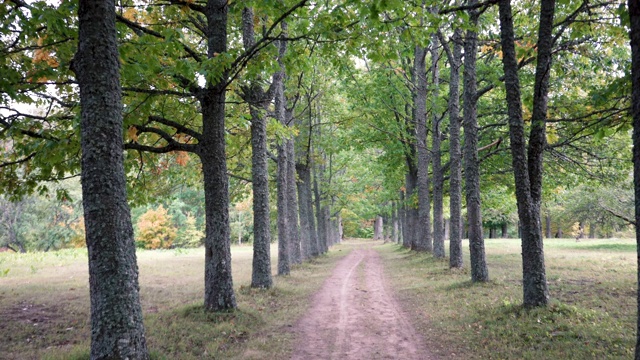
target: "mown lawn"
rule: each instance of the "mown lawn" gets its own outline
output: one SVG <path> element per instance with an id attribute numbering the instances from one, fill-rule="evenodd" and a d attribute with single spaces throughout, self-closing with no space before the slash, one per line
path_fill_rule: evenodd
<path id="1" fill-rule="evenodd" d="M 468 270 L 449 270 L 447 260 L 438 260 L 429 255 L 413 253 L 396 245 L 387 244 L 377 247 L 385 260 L 388 280 L 429 344 L 441 358 L 453 359 L 631 359 L 635 342 L 636 307 L 636 247 L 633 239 L 582 240 L 578 243 L 573 239 L 549 239 L 544 242 L 548 279 L 552 304 L 546 309 L 527 310 L 522 308 L 521 268 L 520 241 L 515 239 L 486 240 L 487 257 L 491 280 L 488 284 L 471 284 Z M 468 266 L 468 243 L 464 242 L 465 261 Z"/>

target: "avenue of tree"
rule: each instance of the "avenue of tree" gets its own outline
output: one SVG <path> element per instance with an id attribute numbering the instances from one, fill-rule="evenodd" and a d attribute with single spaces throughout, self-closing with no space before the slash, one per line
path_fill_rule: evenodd
<path id="1" fill-rule="evenodd" d="M 35 196 L 49 197 L 81 212 L 89 258 L 92 330 L 91 358 L 148 359 L 139 296 L 135 249 L 142 226 L 132 220 L 131 208 L 179 202 L 189 209 L 192 245 L 200 245 L 200 229 L 205 252 L 204 307 L 210 312 L 236 309 L 230 250 L 234 206 L 251 198 L 253 257 L 252 288 L 272 288 L 270 243 L 278 241 L 277 275 L 286 276 L 294 265 L 322 254 L 346 235 L 367 235 L 362 226 L 374 228 L 374 237 L 400 242 L 403 246 L 449 260 L 451 268 L 463 268 L 462 238 L 469 238 L 471 281 L 485 282 L 491 279 L 484 249 L 485 230 L 521 237 L 524 307 L 545 307 L 549 301 L 542 239 L 572 231 L 607 234 L 628 229 L 639 221 L 640 186 L 640 4 L 636 1 L 550 0 L 513 2 L 509 0 L 427 1 L 323 1 L 294 0 L 230 2 L 223 0 L 115 1 L 62 1 L 58 4 L 12 0 L 0 4 L 0 167 L 2 244 L 18 251 L 45 246 L 22 241 L 19 216 Z M 69 178 L 81 177 L 82 205 L 74 201 Z M 69 225 L 80 218 L 62 214 L 51 222 Z M 51 241 L 45 249 L 63 246 Z"/>

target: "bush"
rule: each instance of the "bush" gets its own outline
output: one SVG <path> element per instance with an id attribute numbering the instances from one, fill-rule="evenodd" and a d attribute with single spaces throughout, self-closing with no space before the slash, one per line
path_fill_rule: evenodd
<path id="1" fill-rule="evenodd" d="M 138 246 L 147 249 L 164 249 L 171 248 L 176 238 L 176 230 L 166 209 L 161 205 L 156 209 L 150 209 L 140 217 L 137 223 L 138 231 L 136 238 L 136 242 Z"/>

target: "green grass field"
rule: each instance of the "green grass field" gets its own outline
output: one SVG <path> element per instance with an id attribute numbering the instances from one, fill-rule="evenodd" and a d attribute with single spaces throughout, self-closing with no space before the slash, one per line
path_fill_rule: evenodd
<path id="1" fill-rule="evenodd" d="M 545 242 L 548 281 L 553 302 L 549 309 L 525 310 L 522 306 L 520 240 L 486 240 L 491 283 L 470 284 L 468 270 L 449 270 L 447 261 L 436 260 L 429 255 L 413 253 L 396 245 L 377 243 L 376 248 L 383 256 L 388 282 L 434 353 L 445 359 L 627 359 L 632 357 L 635 338 L 636 304 L 636 248 L 632 239 L 587 240 L 551 239 Z M 265 291 L 250 289 L 251 247 L 232 247 L 234 277 L 239 307 L 238 312 L 208 315 L 202 311 L 204 256 L 203 249 L 155 251 L 138 251 L 142 300 L 148 344 L 154 359 L 284 359 L 292 348 L 290 328 L 309 305 L 309 298 L 321 285 L 339 259 L 363 241 L 349 241 L 333 248 L 329 254 L 293 269 L 291 277 L 275 277 L 275 288 Z M 87 359 L 89 342 L 89 306 L 86 250 L 65 250 L 59 252 L 24 254 L 0 253 L 0 359 Z M 468 266 L 468 251 L 464 259 Z"/>

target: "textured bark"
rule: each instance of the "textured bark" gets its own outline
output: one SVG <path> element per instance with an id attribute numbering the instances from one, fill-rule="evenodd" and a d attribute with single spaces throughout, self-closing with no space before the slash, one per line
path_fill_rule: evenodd
<path id="1" fill-rule="evenodd" d="M 551 238 L 552 235 L 550 234 L 552 233 L 551 228 L 551 217 L 548 213 L 545 217 L 545 237 L 547 238 Z"/>
<path id="2" fill-rule="evenodd" d="M 252 136 L 251 140 L 252 146 L 252 170 L 253 202 L 254 224 L 253 228 L 254 238 L 253 245 L 252 278 L 251 287 L 269 288 L 272 286 L 270 252 L 270 245 L 271 241 L 270 230 L 269 190 L 268 177 L 267 150 L 267 128 L 266 119 L 260 111 L 253 107 L 251 110 L 252 121 L 251 130 Z"/>
<path id="3" fill-rule="evenodd" d="M 306 186 L 307 186 L 309 195 L 306 200 L 307 209 L 307 213 L 309 217 L 309 231 L 310 235 L 309 240 L 310 240 L 309 249 L 309 256 L 316 256 L 320 255 L 320 241 L 318 235 L 318 229 L 316 226 L 315 216 L 313 212 L 313 200 L 311 182 L 311 172 L 309 172 L 309 181 Z"/>
<path id="4" fill-rule="evenodd" d="M 204 304 L 206 309 L 213 311 L 236 308 L 236 303 L 231 270 L 230 235 L 228 207 L 229 201 L 225 138 L 225 97 L 226 91 L 225 84 L 228 74 L 224 72 L 217 83 L 208 83 L 200 99 L 202 111 L 203 128 L 202 139 L 199 144 L 200 149 L 198 153 L 201 159 L 204 178 L 206 225 L 205 248 L 205 295 Z M 208 57 L 212 58 L 227 51 L 227 29 L 228 3 L 224 0 L 209 0 L 206 7 L 208 46 Z"/>
<path id="5" fill-rule="evenodd" d="M 415 88 L 414 93 L 414 113 L 417 158 L 417 184 L 416 184 L 418 195 L 418 220 L 413 222 L 412 227 L 415 231 L 412 248 L 417 251 L 432 251 L 433 247 L 431 233 L 429 181 L 428 173 L 429 161 L 429 150 L 427 146 L 426 101 L 427 93 L 426 64 L 425 58 L 427 52 L 426 48 L 416 45 L 414 53 L 414 84 Z"/>
<path id="6" fill-rule="evenodd" d="M 442 132 L 441 127 L 440 111 L 438 110 L 437 103 L 439 95 L 439 51 L 438 52 L 439 43 L 437 35 L 432 34 L 431 59 L 432 63 L 431 67 L 432 79 L 432 111 L 433 115 L 432 126 L 432 156 L 433 178 L 433 252 L 435 257 L 440 258 L 445 258 L 444 232 L 443 199 L 444 177 L 442 166 L 441 141 Z"/>
<path id="7" fill-rule="evenodd" d="M 384 239 L 383 228 L 383 218 L 379 215 L 377 215 L 374 222 L 374 235 L 373 240 L 382 240 Z"/>
<path id="8" fill-rule="evenodd" d="M 289 223 L 287 193 L 288 185 L 288 153 L 286 147 L 286 140 L 283 143 L 278 145 L 277 192 L 278 255 L 278 275 L 286 275 L 290 274 L 290 264 L 289 243 L 292 237 L 292 228 Z M 281 74 L 279 83 L 276 85 L 274 97 L 275 97 L 275 109 L 276 117 L 281 124 L 287 126 L 286 109 L 285 111 L 286 101 L 284 94 L 284 77 L 286 69 L 282 60 L 286 51 L 286 41 L 278 41 L 279 55 L 278 63 L 279 62 Z M 282 23 L 282 31 L 286 33 L 286 24 Z"/>
<path id="9" fill-rule="evenodd" d="M 501 35 L 506 94 L 508 109 L 510 137 L 519 218 L 522 240 L 523 276 L 523 291 L 524 305 L 528 307 L 548 305 L 548 290 L 545 271 L 540 210 L 540 199 L 541 189 L 533 189 L 533 186 L 541 186 L 541 174 L 534 174 L 537 180 L 531 181 L 530 176 L 533 171 L 542 171 L 542 161 L 541 154 L 544 144 L 544 135 L 540 144 L 539 134 L 534 135 L 533 132 L 544 132 L 544 123 L 540 125 L 540 114 L 534 117 L 530 139 L 529 157 L 533 155 L 534 159 L 527 159 L 523 117 L 514 41 L 513 21 L 510 0 L 501 0 L 499 4 Z M 554 1 L 542 0 L 541 9 L 538 49 L 538 64 L 536 70 L 536 80 L 535 91 L 545 91 L 546 87 L 537 83 L 548 78 L 548 74 L 544 75 L 538 71 L 549 72 L 551 39 L 540 42 L 541 38 L 550 37 L 553 23 Z M 539 112 L 542 108 L 535 102 L 542 94 L 534 95 L 534 112 Z M 532 152 L 531 146 L 538 148 Z"/>
<path id="10" fill-rule="evenodd" d="M 249 104 L 251 121 L 252 169 L 253 211 L 253 230 L 254 238 L 253 245 L 252 276 L 251 287 L 260 288 L 270 288 L 273 284 L 271 274 L 270 247 L 271 240 L 268 171 L 267 142 L 267 122 L 265 117 L 266 111 L 273 97 L 272 91 L 265 91 L 260 84 L 263 82 L 259 79 L 249 80 L 249 85 L 243 86 L 241 96 Z M 254 14 L 252 8 L 244 8 L 242 13 L 243 41 L 245 50 L 249 49 L 255 44 L 254 23 Z M 278 88 L 282 73 L 278 72 L 273 76 L 272 89 Z"/>
<path id="11" fill-rule="evenodd" d="M 317 252 L 317 241 L 315 241 L 314 232 L 311 222 L 313 221 L 313 212 L 309 205 L 312 203 L 311 196 L 311 173 L 308 164 L 296 163 L 296 170 L 298 177 L 297 185 L 299 204 L 299 210 L 301 233 L 301 255 L 303 260 L 311 257 L 311 246 L 312 242 L 316 242 L 316 254 Z"/>
<path id="12" fill-rule="evenodd" d="M 290 228 L 288 223 L 287 196 L 287 157 L 286 146 L 283 144 L 278 146 L 277 189 L 277 215 L 278 237 L 278 275 L 286 275 L 290 274 L 289 245 L 289 236 L 288 232 Z"/>
<path id="13" fill-rule="evenodd" d="M 392 213 L 391 220 L 392 224 L 391 229 L 391 240 L 394 244 L 399 242 L 399 226 L 398 215 L 397 202 L 394 201 L 392 204 Z"/>
<path id="14" fill-rule="evenodd" d="M 317 223 L 317 238 L 318 242 L 314 245 L 312 243 L 312 256 L 316 256 L 325 252 L 329 245 L 329 219 L 325 219 L 323 211 L 320 185 L 324 177 L 324 172 L 325 170 L 323 165 L 314 166 L 313 179 L 314 202 L 315 208 L 315 212 Z"/>
<path id="15" fill-rule="evenodd" d="M 632 82 L 632 107 L 633 129 L 633 152 L 634 174 L 635 214 L 635 220 L 636 224 L 640 224 L 640 1 L 636 0 L 629 0 L 628 3 L 631 29 L 630 34 L 630 40 L 632 56 L 631 74 Z M 640 249 L 637 253 L 637 312 L 636 335 L 635 360 L 640 360 Z M 639 250 L 640 248 L 640 232 L 636 226 L 636 242 Z"/>
<path id="16" fill-rule="evenodd" d="M 508 225 L 507 223 L 503 223 L 501 229 L 502 229 L 502 233 L 501 237 L 503 238 L 507 238 L 508 236 Z"/>
<path id="17" fill-rule="evenodd" d="M 138 274 L 130 211 L 127 202 L 125 173 L 123 164 L 122 107 L 115 19 L 115 3 L 111 1 L 90 1 L 80 0 L 78 13 L 79 21 L 78 49 L 73 64 L 80 90 L 81 112 L 81 177 L 86 237 L 89 261 L 89 277 L 91 308 L 91 359 L 149 359 L 139 295 Z"/>
<path id="18" fill-rule="evenodd" d="M 411 248 L 411 239 L 408 228 L 409 228 L 408 221 L 409 221 L 408 210 L 409 212 L 407 197 L 405 192 L 400 192 L 401 198 L 401 205 L 399 209 L 400 221 L 401 225 L 402 241 L 402 246 L 406 248 Z"/>
<path id="19" fill-rule="evenodd" d="M 290 233 L 291 233 L 288 216 L 289 214 L 287 196 L 288 183 L 287 179 L 288 175 L 288 156 L 286 140 L 282 144 L 278 145 L 278 172 L 276 184 L 277 189 L 278 223 L 278 275 L 289 275 L 291 268 L 289 262 L 289 249 Z M 284 80 L 276 85 L 275 100 L 276 117 L 281 124 L 287 126 L 287 121 L 285 108 L 286 102 L 284 95 Z M 286 50 L 287 45 L 287 41 L 280 41 L 278 44 L 280 56 L 279 63 L 280 63 L 281 79 L 283 79 L 285 70 L 284 64 L 281 60 Z"/>
<path id="20" fill-rule="evenodd" d="M 289 139 L 286 143 L 288 165 L 287 166 L 287 202 L 288 220 L 291 231 L 291 235 L 289 245 L 290 262 L 294 264 L 299 264 L 302 262 L 301 249 L 301 244 L 300 225 L 298 216 L 299 206 L 297 192 L 294 144 L 294 139 Z M 290 115 L 287 115 L 289 126 L 293 126 Z"/>
<path id="21" fill-rule="evenodd" d="M 413 203 L 412 199 L 415 192 L 417 192 L 416 186 L 417 182 L 417 171 L 409 171 L 406 175 L 406 188 L 407 204 L 406 213 L 407 235 L 409 247 L 414 250 L 416 249 L 419 236 L 417 229 L 417 224 L 419 221 L 419 211 Z"/>
<path id="22" fill-rule="evenodd" d="M 459 105 L 459 96 L 460 68 L 462 60 L 462 41 L 461 30 L 456 27 L 452 40 L 453 44 L 450 60 L 450 70 L 449 99 L 448 108 L 450 124 L 449 129 L 450 153 L 450 266 L 452 268 L 460 268 L 463 266 L 462 245 L 462 238 L 461 229 L 462 225 L 461 208 L 461 188 L 462 176 L 461 171 L 462 163 L 461 161 L 462 157 L 460 143 L 460 133 L 461 123 Z"/>
<path id="23" fill-rule="evenodd" d="M 478 142 L 476 72 L 477 44 L 477 33 L 473 30 L 467 30 L 464 48 L 464 65 L 463 80 L 464 84 L 463 99 L 464 113 L 463 117 L 464 137 L 464 157 L 466 198 L 469 236 L 471 276 L 473 282 L 484 282 L 489 280 L 489 276 L 486 261 L 482 224 L 480 192 L 480 181 L 477 142 Z M 476 11 L 472 10 L 470 15 L 471 23 L 477 26 L 478 16 Z M 478 1 L 472 0 L 467 3 L 474 6 Z"/>
<path id="24" fill-rule="evenodd" d="M 322 215 L 325 225 L 324 225 L 326 229 L 328 229 L 332 223 L 330 211 L 330 207 L 328 205 L 324 205 L 323 207 L 322 205 Z M 327 242 L 321 241 L 319 240 L 320 253 L 324 253 L 328 252 L 329 247 Z"/>

